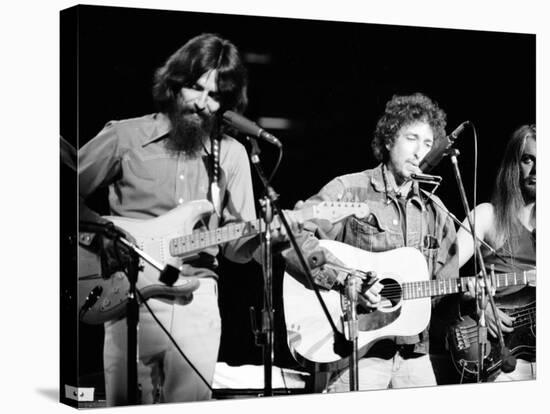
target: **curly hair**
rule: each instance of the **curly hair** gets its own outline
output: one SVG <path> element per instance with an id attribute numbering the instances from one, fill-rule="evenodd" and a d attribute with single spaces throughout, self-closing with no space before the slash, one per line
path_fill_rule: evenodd
<path id="1" fill-rule="evenodd" d="M 420 121 L 428 123 L 432 129 L 434 134 L 434 144 L 445 136 L 446 118 L 445 112 L 433 101 L 428 97 L 420 93 L 403 96 L 394 95 L 391 100 L 387 102 L 384 113 L 377 123 L 373 140 L 371 144 L 375 158 L 379 161 L 383 162 L 387 162 L 389 157 L 389 152 L 386 145 L 392 146 L 400 129 L 409 124 Z"/>
<path id="2" fill-rule="evenodd" d="M 153 91 L 153 99 L 158 109 L 165 113 L 174 113 L 178 94 L 183 86 L 191 87 L 207 70 L 215 69 L 218 71 L 217 86 L 220 97 L 220 114 L 227 110 L 232 110 L 238 112 L 243 112 L 247 104 L 247 73 L 239 53 L 235 45 L 228 40 L 221 38 L 218 34 L 205 33 L 191 39 L 167 59 L 164 65 L 156 70 L 154 77 Z"/>
<path id="3" fill-rule="evenodd" d="M 491 202 L 494 206 L 496 223 L 495 239 L 499 243 L 509 236 L 515 227 L 520 226 L 520 224 L 517 214 L 524 202 L 520 182 L 520 170 L 521 160 L 527 140 L 530 138 L 536 141 L 536 125 L 522 125 L 514 131 L 506 146 L 503 158 L 498 170 Z"/>

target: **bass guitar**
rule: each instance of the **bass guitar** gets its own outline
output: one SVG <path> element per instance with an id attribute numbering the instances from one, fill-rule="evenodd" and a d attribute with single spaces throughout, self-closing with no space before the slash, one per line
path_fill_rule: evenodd
<path id="1" fill-rule="evenodd" d="M 536 355 L 536 288 L 528 286 L 512 294 L 500 297 L 495 297 L 495 305 L 506 314 L 515 318 L 512 324 L 514 330 L 509 333 L 503 333 L 504 343 L 514 357 L 534 362 Z M 461 378 L 472 380 L 477 379 L 479 359 L 478 323 L 472 316 L 465 316 L 448 330 L 447 343 L 453 363 Z M 497 373 L 502 364 L 501 355 L 501 348 L 498 340 L 490 336 L 485 348 L 483 365 L 487 378 Z"/>
<path id="2" fill-rule="evenodd" d="M 363 357 L 376 340 L 396 336 L 408 336 L 420 333 L 428 326 L 431 314 L 431 297 L 458 293 L 467 291 L 469 281 L 476 277 L 467 277 L 448 279 L 430 280 L 426 260 L 419 250 L 409 247 L 400 248 L 384 252 L 374 253 L 359 249 L 340 242 L 329 240 L 320 240 L 320 246 L 326 248 L 349 268 L 365 272 L 374 271 L 383 287 L 380 293 L 382 297 L 380 307 L 368 313 L 358 313 L 358 343 L 359 357 Z M 301 283 L 289 274 L 285 273 L 283 283 L 283 302 L 287 334 L 287 340 L 291 353 L 298 363 L 307 369 L 326 372 L 346 368 L 349 364 L 349 357 L 341 357 L 334 349 L 335 341 L 332 329 L 324 314 L 313 290 Z M 343 319 L 344 315 L 343 304 L 344 297 L 335 290 L 321 290 L 320 293 L 335 324 L 341 333 L 345 332 Z M 497 275 L 494 286 L 518 284 L 526 284 L 531 280 L 529 274 L 519 275 Z"/>
<path id="3" fill-rule="evenodd" d="M 247 222 L 234 223 L 211 231 L 192 230 L 200 218 L 213 212 L 213 205 L 208 200 L 198 200 L 185 203 L 161 216 L 146 220 L 110 216 L 105 218 L 134 237 L 137 247 L 159 262 L 180 268 L 186 260 L 204 249 L 245 237 L 252 237 L 265 231 L 265 223 L 260 219 Z M 81 321 L 91 324 L 98 324 L 123 316 L 126 308 L 129 283 L 124 272 L 117 272 L 112 275 L 102 275 L 100 258 L 84 244 L 84 238 L 92 236 L 89 234 L 81 234 L 79 246 L 78 287 L 78 307 Z M 144 299 L 161 296 L 180 297 L 187 297 L 200 285 L 197 278 L 180 276 L 172 287 L 159 282 L 159 271 L 146 262 L 142 261 L 137 287 Z M 304 220 L 321 219 L 336 222 L 351 215 L 364 218 L 369 212 L 368 206 L 362 203 L 323 202 L 298 211 Z M 270 226 L 275 229 L 282 226 L 276 216 Z"/>

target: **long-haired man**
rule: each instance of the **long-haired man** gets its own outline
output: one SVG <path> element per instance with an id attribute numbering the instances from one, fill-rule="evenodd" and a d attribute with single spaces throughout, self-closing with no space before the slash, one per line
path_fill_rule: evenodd
<path id="1" fill-rule="evenodd" d="M 190 40 L 172 55 L 156 73 L 154 79 L 153 96 L 159 112 L 137 118 L 109 122 L 96 136 L 80 149 L 78 170 L 80 195 L 84 200 L 100 187 L 108 187 L 110 215 L 148 220 L 161 215 L 184 203 L 194 200 L 208 199 L 213 203 L 217 213 L 200 222 L 199 228 L 210 229 L 235 221 L 255 219 L 255 210 L 249 163 L 245 148 L 222 130 L 221 115 L 225 110 L 242 111 L 246 107 L 247 74 L 238 51 L 233 43 L 214 34 L 203 34 Z M 148 304 L 199 373 L 195 371 L 181 355 L 144 306 L 140 306 L 138 381 L 142 403 L 207 400 L 211 394 L 207 384 L 212 382 L 220 341 L 220 318 L 217 300 L 217 246 L 201 252 L 196 260 L 181 265 L 182 275 L 199 277 L 201 283 L 191 302 L 169 297 L 148 299 Z M 104 363 L 107 405 L 126 405 L 126 318 L 105 322 Z M 241 262 L 249 260 L 252 255 L 243 241 L 226 244 L 222 252 L 230 259 Z"/>
<path id="2" fill-rule="evenodd" d="M 476 236 L 487 243 L 496 251 L 497 256 L 481 245 L 481 249 L 487 271 L 493 268 L 495 273 L 512 273 L 536 269 L 536 125 L 523 125 L 515 130 L 506 146 L 505 152 L 497 174 L 495 186 L 490 202 L 480 204 L 469 214 L 474 221 Z M 495 298 L 502 302 L 509 301 L 526 306 L 534 302 L 534 289 L 528 286 L 515 286 L 497 289 Z M 500 373 L 495 380 L 533 379 L 535 375 L 535 356 L 533 350 L 533 356 L 518 360 L 515 370 L 508 374 Z M 459 249 L 459 265 L 463 266 L 474 254 L 473 237 L 462 227 L 457 233 Z M 508 334 L 514 332 L 514 317 L 497 307 L 498 318 L 502 332 Z M 497 320 L 490 305 L 485 307 L 487 325 L 490 335 L 496 337 L 498 331 Z M 526 319 L 528 309 L 519 318 Z M 469 229 L 468 220 L 464 220 L 463 225 Z M 534 318 L 534 308 L 532 312 Z"/>

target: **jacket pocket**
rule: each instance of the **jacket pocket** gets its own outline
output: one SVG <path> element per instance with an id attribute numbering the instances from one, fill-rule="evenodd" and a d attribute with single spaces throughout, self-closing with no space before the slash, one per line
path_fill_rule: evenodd
<path id="1" fill-rule="evenodd" d="M 442 263 L 438 264 L 438 259 L 440 247 L 439 242 L 435 237 L 430 235 L 426 235 L 422 241 L 421 250 L 423 254 L 426 259 L 428 266 L 429 274 L 432 275 L 435 269 L 442 265 Z"/>
<path id="2" fill-rule="evenodd" d="M 360 219 L 353 217 L 348 220 L 347 226 L 350 231 L 345 233 L 347 234 L 345 242 L 365 250 L 374 252 L 381 251 L 385 251 L 393 247 L 392 232 L 383 218 L 380 213 L 375 212 L 371 212 L 366 218 Z"/>

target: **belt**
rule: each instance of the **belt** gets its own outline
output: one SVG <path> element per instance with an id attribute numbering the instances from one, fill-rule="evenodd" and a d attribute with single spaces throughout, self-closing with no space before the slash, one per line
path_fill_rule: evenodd
<path id="1" fill-rule="evenodd" d="M 367 353 L 364 357 L 375 357 L 383 359 L 392 359 L 398 353 L 405 359 L 410 359 L 417 358 L 426 354 L 415 352 L 415 348 L 416 344 L 396 344 L 393 340 L 386 339 L 377 342 Z"/>

